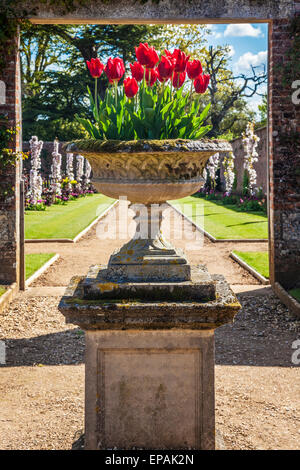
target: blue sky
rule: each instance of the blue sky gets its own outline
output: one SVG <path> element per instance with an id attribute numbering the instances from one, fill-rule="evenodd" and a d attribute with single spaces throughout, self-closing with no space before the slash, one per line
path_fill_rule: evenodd
<path id="1" fill-rule="evenodd" d="M 231 48 L 231 67 L 235 74 L 243 73 L 246 74 L 251 74 L 251 65 L 260 66 L 267 63 L 268 39 L 268 25 L 264 23 L 249 23 L 245 24 L 220 24 L 208 25 L 212 33 L 206 36 L 209 45 L 215 46 L 218 45 L 229 45 Z M 261 96 L 255 96 L 249 100 L 249 106 L 256 111 L 258 105 L 261 101 Z M 264 85 L 260 87 L 260 92 L 266 91 L 267 87 Z"/>

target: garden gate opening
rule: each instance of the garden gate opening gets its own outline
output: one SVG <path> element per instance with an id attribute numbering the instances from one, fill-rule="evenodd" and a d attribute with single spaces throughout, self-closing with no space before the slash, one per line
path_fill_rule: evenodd
<path id="1" fill-rule="evenodd" d="M 299 150 L 297 138 L 299 131 L 300 105 L 292 101 L 293 85 L 287 71 L 288 53 L 293 46 L 294 22 L 299 22 L 300 2 L 294 0 L 273 2 L 265 5 L 258 1 L 250 2 L 246 0 L 239 4 L 230 0 L 205 4 L 201 1 L 187 2 L 173 1 L 172 5 L 164 0 L 156 4 L 148 1 L 144 6 L 132 0 L 123 0 L 118 2 L 113 1 L 104 4 L 100 1 L 91 2 L 88 7 L 82 6 L 69 13 L 61 13 L 61 8 L 52 6 L 50 12 L 44 4 L 35 3 L 37 7 L 36 14 L 30 19 L 34 23 L 54 24 L 137 23 L 236 23 L 263 22 L 269 24 L 269 82 L 268 86 L 269 106 L 268 134 L 269 168 L 269 185 L 268 189 L 269 209 L 269 234 L 270 280 L 274 288 L 279 284 L 288 289 L 300 282 L 300 248 L 299 167 Z M 19 282 L 20 250 L 19 215 L 19 165 L 6 171 L 5 179 L 17 189 L 13 196 L 0 203 L 1 224 L 0 235 L 0 283 Z M 4 58 L 6 67 L 0 78 L 6 86 L 6 103 L 0 105 L 0 113 L 6 115 L 11 126 L 19 126 L 19 131 L 15 138 L 14 149 L 20 150 L 22 141 L 21 122 L 20 78 L 19 69 L 18 39 L 16 36 L 12 46 L 6 49 L 8 55 Z"/>

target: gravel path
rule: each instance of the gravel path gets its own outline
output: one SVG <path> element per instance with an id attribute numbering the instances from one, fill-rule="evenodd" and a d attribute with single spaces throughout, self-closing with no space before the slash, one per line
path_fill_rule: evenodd
<path id="1" fill-rule="evenodd" d="M 118 229 L 119 225 L 119 217 L 118 210 L 116 210 L 116 223 L 117 229 L 113 239 L 100 240 L 97 235 L 103 226 L 110 220 L 107 216 L 94 227 L 81 239 L 76 244 L 64 243 L 32 243 L 26 244 L 26 253 L 56 252 L 60 254 L 59 260 L 49 268 L 32 286 L 66 286 L 73 275 L 85 275 L 92 264 L 106 264 L 112 252 L 123 244 L 128 239 L 119 240 L 120 233 Z M 188 239 L 181 241 L 179 228 L 182 218 L 174 210 L 170 209 L 170 219 L 167 210 L 166 219 L 163 225 L 163 232 L 168 234 L 168 220 L 170 220 L 170 240 L 176 247 L 184 249 L 190 262 L 194 264 L 206 264 L 209 272 L 224 275 L 230 284 L 253 284 L 260 285 L 258 281 L 229 257 L 230 252 L 238 247 L 239 251 L 252 251 L 267 250 L 267 242 L 253 243 L 232 243 L 228 242 L 220 243 L 213 243 L 205 237 L 197 241 L 196 250 L 192 250 Z M 185 230 L 189 229 L 193 232 L 192 224 L 187 223 Z M 133 223 L 130 216 L 127 221 L 127 226 Z"/>
<path id="2" fill-rule="evenodd" d="M 244 307 L 233 324 L 218 328 L 216 335 L 216 425 L 227 449 L 300 449 L 300 368 L 291 364 L 292 342 L 299 337 L 300 322 L 290 317 L 285 307 L 271 293 L 257 296 L 246 293 L 238 295 Z M 56 308 L 60 297 L 24 297 L 20 295 L 1 317 L 0 337 L 5 339 L 7 347 L 7 365 L 0 368 L 1 423 L 0 438 L 0 449 L 69 449 L 83 430 L 84 375 L 84 336 L 79 328 L 64 324 L 64 318 Z"/>
<path id="3" fill-rule="evenodd" d="M 121 244 L 116 240 L 99 241 L 94 228 L 78 244 L 26 244 L 26 252 L 46 252 L 50 250 L 60 254 L 62 258 L 34 283 L 36 287 L 24 295 L 20 294 L 1 316 L 0 327 L 0 337 L 6 344 L 7 361 L 5 366 L 0 367 L 0 395 L 1 405 L 0 449 L 70 449 L 82 432 L 84 415 L 84 334 L 79 328 L 66 324 L 57 307 L 60 297 L 51 294 L 51 286 L 65 286 L 73 274 L 85 274 L 91 264 L 107 262 L 109 254 Z M 189 252 L 188 256 L 194 264 L 205 262 L 212 273 L 222 273 L 236 289 L 243 308 L 232 325 L 226 325 L 216 330 L 216 420 L 217 434 L 227 449 L 300 449 L 300 367 L 292 364 L 292 344 L 300 335 L 300 321 L 290 317 L 287 310 L 273 294 L 270 288 L 259 289 L 258 282 L 227 256 L 238 245 L 230 243 L 214 244 L 205 239 L 203 247 L 197 252 Z M 252 250 L 266 249 L 266 243 L 238 243 L 239 249 Z M 185 243 L 176 240 L 175 244 L 184 248 Z M 177 235 L 173 229 L 171 238 Z"/>

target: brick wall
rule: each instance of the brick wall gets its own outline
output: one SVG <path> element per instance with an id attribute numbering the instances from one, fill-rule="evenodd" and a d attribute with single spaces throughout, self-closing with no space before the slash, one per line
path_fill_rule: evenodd
<path id="1" fill-rule="evenodd" d="M 13 196 L 8 197 L 4 200 L 0 200 L 0 283 L 10 283 L 18 281 L 19 273 L 19 164 L 15 167 L 6 168 L 5 174 L 1 174 L 1 179 L 7 181 L 15 190 Z M 6 85 L 6 101 L 5 105 L 0 105 L 0 114 L 5 115 L 8 119 L 8 125 L 14 127 L 20 124 L 20 84 L 19 67 L 18 44 L 18 38 L 8 44 L 5 49 L 7 52 L 5 59 L 7 65 L 0 78 Z M 12 146 L 15 150 L 20 150 L 20 132 L 14 138 Z"/>
<path id="2" fill-rule="evenodd" d="M 269 122 L 270 126 L 269 133 L 269 165 L 270 179 L 269 188 L 270 210 L 269 220 L 270 230 L 269 246 L 270 254 L 270 273 L 272 284 L 276 281 L 288 288 L 300 282 L 300 199 L 299 184 L 297 180 L 296 169 L 300 167 L 300 152 L 288 140 L 283 143 L 282 134 L 287 134 L 294 131 L 300 132 L 300 105 L 293 104 L 291 99 L 292 91 L 290 79 L 287 86 L 283 86 L 281 77 L 276 67 L 281 66 L 287 60 L 285 54 L 291 44 L 289 29 L 290 25 L 288 20 L 274 20 L 269 32 L 269 48 L 270 52 L 269 63 Z M 300 2 L 297 7 L 300 11 Z"/>

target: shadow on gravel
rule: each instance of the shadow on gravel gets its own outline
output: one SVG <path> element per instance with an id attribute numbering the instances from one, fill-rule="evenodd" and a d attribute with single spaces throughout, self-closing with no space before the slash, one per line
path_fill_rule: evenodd
<path id="1" fill-rule="evenodd" d="M 292 363 L 292 355 L 294 351 L 292 347 L 293 342 L 300 337 L 300 319 L 291 317 L 287 309 L 274 294 L 262 295 L 254 295 L 243 293 L 237 296 L 242 305 L 242 309 L 235 319 L 234 323 L 226 325 L 217 329 L 215 333 L 216 359 L 216 364 L 221 365 L 269 366 L 276 366 L 291 367 L 296 365 Z"/>
<path id="2" fill-rule="evenodd" d="M 5 367 L 43 365 L 72 365 L 79 364 L 84 362 L 84 350 L 85 346 L 84 339 L 84 332 L 78 328 L 31 338 L 11 339 L 5 340 L 6 348 L 6 364 L 1 367 Z"/>
<path id="3" fill-rule="evenodd" d="M 218 328 L 215 333 L 216 343 L 216 365 L 270 366 L 297 367 L 292 362 L 292 355 L 295 350 L 292 347 L 293 342 L 300 338 L 300 319 L 292 318 L 289 314 L 287 308 L 271 293 L 266 288 L 265 295 L 256 295 L 246 292 L 238 296 L 243 308 L 236 318 L 234 323 Z M 72 365 L 84 363 L 84 332 L 78 328 L 29 338 L 11 339 L 5 340 L 6 348 L 6 363 L 3 367 L 43 365 Z"/>

